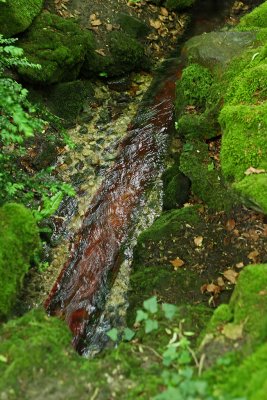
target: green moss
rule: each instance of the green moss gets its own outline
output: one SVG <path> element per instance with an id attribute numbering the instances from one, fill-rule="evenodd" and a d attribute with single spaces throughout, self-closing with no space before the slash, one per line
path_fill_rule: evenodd
<path id="1" fill-rule="evenodd" d="M 266 160 L 267 148 L 266 134 L 267 128 L 267 103 L 256 105 L 246 105 L 226 106 L 221 110 L 219 121 L 223 128 L 221 159 L 222 170 L 225 176 L 229 179 L 241 180 L 244 176 L 245 171 L 250 167 L 267 169 L 267 158 Z"/>
<path id="2" fill-rule="evenodd" d="M 80 70 L 86 54 L 90 53 L 92 59 L 94 54 L 94 41 L 91 32 L 83 30 L 73 21 L 64 19 L 56 15 L 47 13 L 44 13 L 37 17 L 32 25 L 23 38 L 19 40 L 18 44 L 24 49 L 25 54 L 29 61 L 40 64 L 42 68 L 41 70 L 32 69 L 20 67 L 18 70 L 24 79 L 34 83 L 45 84 L 55 83 L 60 81 L 73 80 L 78 76 Z"/>
<path id="3" fill-rule="evenodd" d="M 199 216 L 197 212 L 197 207 L 189 207 L 181 209 L 165 212 L 155 221 L 151 227 L 140 234 L 138 238 L 138 246 L 142 246 L 143 241 L 152 240 L 159 241 L 164 235 L 173 233 L 179 230 L 183 226 L 187 223 L 189 224 L 193 224 L 199 221 Z"/>
<path id="4" fill-rule="evenodd" d="M 264 342 L 267 338 L 267 305 L 266 298 L 267 276 L 267 264 L 260 264 L 256 265 L 247 266 L 240 275 L 235 289 L 230 301 L 230 306 L 233 311 L 234 316 L 234 320 L 233 322 L 237 324 L 244 323 L 244 332 L 247 336 L 247 340 L 252 347 Z"/>
<path id="5" fill-rule="evenodd" d="M 13 36 L 19 33 L 25 31 L 29 27 L 33 20 L 40 12 L 42 8 L 44 0 L 8 0 L 8 1 L 0 3 L 0 33 L 7 37 Z"/>
<path id="6" fill-rule="evenodd" d="M 217 333 L 221 331 L 222 326 L 231 321 L 233 317 L 233 314 L 231 309 L 229 305 L 227 304 L 221 304 L 214 312 L 208 324 L 206 329 L 206 333 Z"/>
<path id="7" fill-rule="evenodd" d="M 188 105 L 193 105 L 197 107 L 203 108 L 205 105 L 213 79 L 210 71 L 206 68 L 198 64 L 191 64 L 183 70 L 181 80 L 177 81 L 176 98 L 177 100 L 176 105 L 176 109 L 179 115 L 179 110 L 181 107 L 181 98 Z"/>
<path id="8" fill-rule="evenodd" d="M 266 1 L 258 7 L 256 8 L 250 13 L 241 18 L 238 28 L 244 29 L 242 28 L 244 28 L 248 31 L 252 29 L 253 27 L 260 28 L 267 28 L 267 3 Z"/>
<path id="9" fill-rule="evenodd" d="M 181 116 L 178 120 L 176 124 L 176 131 L 179 136 L 184 136 L 188 140 L 196 139 L 203 140 L 210 139 L 218 134 L 218 128 L 216 125 L 215 120 L 206 113 L 200 114 L 185 114 Z"/>
<path id="10" fill-rule="evenodd" d="M 222 177 L 215 167 L 212 161 L 209 157 L 208 149 L 208 145 L 199 141 L 195 141 L 186 144 L 180 158 L 180 169 L 191 181 L 192 186 L 191 187 L 193 193 L 199 197 L 212 209 L 216 210 L 229 209 L 233 205 L 234 197 L 230 191 L 225 185 Z"/>
<path id="11" fill-rule="evenodd" d="M 15 299 L 17 293 L 21 287 L 25 275 L 29 269 L 30 265 L 30 260 L 39 244 L 38 228 L 34 219 L 30 211 L 20 204 L 10 203 L 3 206 L 0 210 L 0 279 L 1 283 L 0 300 L 0 317 L 4 317 L 9 314 Z"/>
<path id="12" fill-rule="evenodd" d="M 179 171 L 179 168 L 177 164 L 175 164 L 166 170 L 162 176 L 163 184 L 163 209 L 168 210 L 175 208 L 180 207 L 188 200 L 190 187 L 190 182 L 188 178 L 183 174 Z"/>
<path id="13" fill-rule="evenodd" d="M 226 103 L 236 105 L 242 103 L 254 104 L 267 99 L 267 64 L 263 64 L 257 66 L 253 68 L 246 69 L 231 82 L 228 88 L 225 98 Z"/>
<path id="14" fill-rule="evenodd" d="M 235 184 L 234 183 L 234 188 L 238 191 L 243 198 L 247 206 L 251 207 L 266 214 L 267 214 L 267 174 L 253 174 L 248 176 L 247 176 L 241 181 Z"/>
<path id="15" fill-rule="evenodd" d="M 88 81 L 83 81 L 79 80 L 77 81 L 69 82 L 57 84 L 49 89 L 48 96 L 47 105 L 50 111 L 57 116 L 63 119 L 63 123 L 67 126 L 71 126 L 74 124 L 83 108 L 83 105 L 86 99 L 92 98 L 94 92 L 91 83 Z"/>
<path id="16" fill-rule="evenodd" d="M 172 10 L 180 10 L 189 7 L 195 3 L 195 0 L 166 0 L 164 4 L 167 9 Z"/>

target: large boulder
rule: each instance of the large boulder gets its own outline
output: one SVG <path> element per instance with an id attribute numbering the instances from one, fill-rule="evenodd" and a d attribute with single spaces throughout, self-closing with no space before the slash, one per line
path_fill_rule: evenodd
<path id="1" fill-rule="evenodd" d="M 24 79 L 30 82 L 44 85 L 58 82 L 75 80 L 79 73 L 85 57 L 86 53 L 90 53 L 92 59 L 94 52 L 94 40 L 91 32 L 83 30 L 73 21 L 64 19 L 56 15 L 48 13 L 43 13 L 37 17 L 32 25 L 23 38 L 19 40 L 18 45 L 22 47 L 29 61 L 41 65 L 41 70 L 27 67 L 19 67 L 18 72 Z"/>
<path id="2" fill-rule="evenodd" d="M 33 20 L 40 12 L 42 8 L 44 0 L 9 0 L 5 2 L 0 2 L 0 33 L 7 37 L 13 36 L 17 34 L 26 30 L 31 24 Z"/>
<path id="3" fill-rule="evenodd" d="M 184 57 L 194 63 L 196 63 L 212 69 L 219 66 L 222 70 L 226 64 L 239 55 L 256 41 L 256 32 L 240 32 L 228 31 L 226 32 L 212 32 L 193 37 L 193 38 L 187 41 L 183 49 L 182 53 Z"/>
<path id="4" fill-rule="evenodd" d="M 30 266 L 30 260 L 39 243 L 38 229 L 34 218 L 30 211 L 20 204 L 10 203 L 3 206 L 0 210 L 0 284 L 1 288 L 0 295 L 0 318 L 8 315 L 12 307 L 17 293 L 21 286 L 24 277 Z"/>

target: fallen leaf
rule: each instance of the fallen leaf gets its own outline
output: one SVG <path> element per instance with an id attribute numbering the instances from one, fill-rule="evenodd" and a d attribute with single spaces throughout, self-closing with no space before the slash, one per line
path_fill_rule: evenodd
<path id="1" fill-rule="evenodd" d="M 244 263 L 242 262 L 240 262 L 236 264 L 235 267 L 239 269 L 243 268 L 244 267 Z"/>
<path id="2" fill-rule="evenodd" d="M 206 284 L 202 285 L 200 289 L 202 294 L 206 292 L 210 293 L 217 294 L 221 292 L 221 288 L 213 283 L 209 283 L 211 284 Z"/>
<path id="3" fill-rule="evenodd" d="M 217 282 L 220 287 L 224 287 L 225 285 L 225 283 L 222 277 L 218 277 L 217 280 Z"/>
<path id="4" fill-rule="evenodd" d="M 95 52 L 103 56 L 106 56 L 104 49 L 96 49 Z"/>
<path id="5" fill-rule="evenodd" d="M 237 284 L 236 283 L 237 278 L 238 276 L 240 274 L 235 271 L 231 269 L 229 269 L 223 272 L 223 276 L 230 282 L 233 284 Z"/>
<path id="6" fill-rule="evenodd" d="M 107 31 L 112 31 L 113 29 L 113 25 L 111 24 L 106 24 L 106 27 Z"/>
<path id="7" fill-rule="evenodd" d="M 252 167 L 250 167 L 246 170 L 244 174 L 246 175 L 257 174 L 265 173 L 267 171 L 263 169 L 258 169 L 251 166 Z"/>
<path id="8" fill-rule="evenodd" d="M 96 14 L 91 14 L 89 18 L 91 22 L 92 21 L 96 19 L 97 19 L 97 18 Z"/>
<path id="9" fill-rule="evenodd" d="M 182 260 L 178 257 L 174 258 L 176 259 L 170 261 L 170 262 L 173 266 L 175 270 L 176 270 L 181 267 L 185 264 L 183 260 Z"/>
<path id="10" fill-rule="evenodd" d="M 232 231 L 235 227 L 236 224 L 234 219 L 229 219 L 226 224 L 226 228 L 228 231 Z"/>
<path id="11" fill-rule="evenodd" d="M 259 293 L 259 295 L 263 296 L 267 295 L 267 290 L 261 290 Z"/>
<path id="12" fill-rule="evenodd" d="M 157 20 L 154 20 L 150 19 L 149 22 L 150 22 L 150 26 L 151 26 L 156 29 L 159 29 L 161 26 L 161 21 Z"/>
<path id="13" fill-rule="evenodd" d="M 92 26 L 95 27 L 102 25 L 102 22 L 98 19 L 94 20 L 92 20 L 91 23 Z"/>
<path id="14" fill-rule="evenodd" d="M 243 334 L 243 324 L 239 324 L 239 325 L 233 323 L 229 323 L 225 325 L 224 326 L 222 330 L 222 334 L 229 339 L 234 340 L 241 339 Z"/>
<path id="15" fill-rule="evenodd" d="M 199 247 L 202 246 L 203 238 L 202 236 L 197 236 L 199 237 L 195 237 L 194 240 L 195 245 Z"/>
<path id="16" fill-rule="evenodd" d="M 161 15 L 165 16 L 165 17 L 169 15 L 169 14 L 168 10 L 164 7 L 161 7 L 160 10 Z"/>
<path id="17" fill-rule="evenodd" d="M 247 257 L 255 263 L 257 262 L 257 257 L 259 254 L 258 250 L 253 250 L 255 251 L 250 252 Z"/>

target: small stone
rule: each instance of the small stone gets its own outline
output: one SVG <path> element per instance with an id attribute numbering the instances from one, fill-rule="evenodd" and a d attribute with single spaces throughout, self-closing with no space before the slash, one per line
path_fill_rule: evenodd
<path id="1" fill-rule="evenodd" d="M 79 133 L 83 135 L 88 133 L 88 128 L 86 126 L 82 126 L 79 131 Z"/>

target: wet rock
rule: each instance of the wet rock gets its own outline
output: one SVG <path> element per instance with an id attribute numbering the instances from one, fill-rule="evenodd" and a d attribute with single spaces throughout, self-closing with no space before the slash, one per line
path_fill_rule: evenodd
<path id="1" fill-rule="evenodd" d="M 127 77 L 123 77 L 106 81 L 109 88 L 110 89 L 119 92 L 124 92 L 130 89 L 131 85 L 131 80 L 129 76 L 125 76 Z"/>
<path id="2" fill-rule="evenodd" d="M 184 57 L 194 63 L 197 63 L 209 68 L 213 69 L 218 66 L 222 68 L 234 58 L 239 55 L 249 46 L 256 42 L 256 34 L 253 32 L 239 32 L 229 31 L 227 32 L 212 32 L 193 37 L 185 45 L 182 51 Z"/>
<path id="3" fill-rule="evenodd" d="M 79 133 L 82 135 L 86 135 L 88 132 L 88 128 L 85 126 L 83 126 L 79 129 Z"/>
<path id="4" fill-rule="evenodd" d="M 180 207 L 187 201 L 189 197 L 190 189 L 191 184 L 189 179 L 185 175 L 179 171 L 179 166 L 175 165 L 166 170 L 162 177 L 163 183 L 163 206 L 165 210 L 168 210 Z"/>
<path id="5" fill-rule="evenodd" d="M 41 11 L 43 6 L 44 0 L 20 0 L 18 5 L 18 0 L 10 0 L 7 2 L 0 2 L 0 32 L 6 37 L 14 36 L 15 35 L 26 30 L 31 24 L 33 20 Z"/>
<path id="6" fill-rule="evenodd" d="M 38 149 L 38 153 L 34 159 L 32 160 L 32 164 L 35 169 L 40 171 L 41 170 L 55 163 L 58 155 L 58 153 L 56 145 L 54 142 L 51 142 L 46 139 L 42 140 L 44 141 L 39 142 Z"/>
<path id="7" fill-rule="evenodd" d="M 117 18 L 117 22 L 120 26 L 122 28 L 123 32 L 125 32 L 130 36 L 137 39 L 141 39 L 144 38 L 150 33 L 151 29 L 146 23 L 139 19 L 128 14 L 124 13 L 119 13 L 118 17 Z"/>

